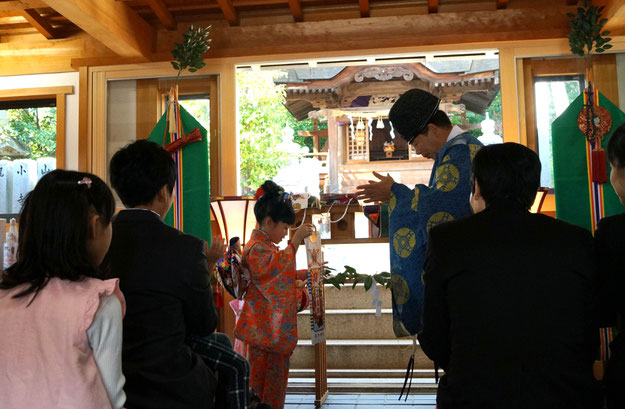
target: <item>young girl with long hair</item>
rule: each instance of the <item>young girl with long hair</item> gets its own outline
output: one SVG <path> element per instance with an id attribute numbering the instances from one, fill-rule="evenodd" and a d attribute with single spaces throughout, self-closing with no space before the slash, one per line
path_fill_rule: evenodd
<path id="1" fill-rule="evenodd" d="M 305 279 L 304 274 L 296 271 L 295 255 L 302 240 L 315 232 L 312 224 L 304 223 L 294 234 L 288 246 L 282 251 L 275 246 L 287 235 L 289 228 L 295 221 L 295 214 L 289 194 L 272 181 L 266 181 L 257 192 L 257 200 L 254 211 L 258 224 L 244 250 L 241 262 L 249 269 L 251 281 L 248 287 L 243 306 L 235 328 L 235 350 L 248 359 L 251 367 L 250 388 L 258 394 L 261 401 L 269 404 L 272 409 L 280 409 L 284 407 L 289 368 L 289 361 L 297 342 L 297 301 L 301 294 L 296 283 L 297 279 Z"/>
<path id="2" fill-rule="evenodd" d="M 92 174 L 55 169 L 41 178 L 34 190 L 27 195 L 20 214 L 17 262 L 0 275 L 0 386 L 1 406 L 9 408 L 79 408 L 84 409 L 121 408 L 125 401 L 121 363 L 122 319 L 125 304 L 116 279 L 103 281 L 99 279 L 98 268 L 108 249 L 111 237 L 111 221 L 115 207 L 111 191 L 101 179 Z"/>

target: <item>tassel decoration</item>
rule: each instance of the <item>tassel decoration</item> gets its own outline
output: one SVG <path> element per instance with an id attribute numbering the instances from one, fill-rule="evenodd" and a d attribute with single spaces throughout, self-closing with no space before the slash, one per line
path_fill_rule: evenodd
<path id="1" fill-rule="evenodd" d="M 224 301 L 223 297 L 220 292 L 215 292 L 214 294 L 215 302 L 215 306 L 218 308 L 222 308 L 224 305 Z"/>
<path id="2" fill-rule="evenodd" d="M 607 170 L 606 163 L 605 150 L 600 148 L 598 149 L 593 149 L 591 155 L 592 153 L 592 181 L 596 183 L 602 184 L 607 182 Z"/>
<path id="3" fill-rule="evenodd" d="M 404 383 L 399 397 L 398 400 L 402 400 L 401 399 L 406 389 L 406 385 L 408 384 L 408 388 L 406 392 L 405 399 L 406 402 L 410 392 L 411 386 L 414 370 L 414 355 L 413 353 L 410 357 L 408 365 L 406 372 Z"/>
<path id="4" fill-rule="evenodd" d="M 186 145 L 190 143 L 197 142 L 202 140 L 202 134 L 197 126 L 193 131 L 174 141 L 163 147 L 168 153 L 173 153 L 181 149 Z"/>
<path id="5" fill-rule="evenodd" d="M 416 335 L 413 335 L 413 340 L 412 353 L 409 360 L 408 366 L 406 372 L 404 383 L 398 400 L 401 400 L 402 396 L 403 396 L 406 389 L 406 385 L 408 384 L 408 389 L 407 387 L 406 395 L 404 400 L 407 401 L 408 396 L 410 392 L 414 371 L 414 359 L 417 348 L 417 339 Z"/>

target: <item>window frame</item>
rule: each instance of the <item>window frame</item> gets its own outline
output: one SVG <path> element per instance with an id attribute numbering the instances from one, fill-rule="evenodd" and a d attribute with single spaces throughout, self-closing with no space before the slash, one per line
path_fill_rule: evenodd
<path id="1" fill-rule="evenodd" d="M 56 99 L 56 151 L 55 155 L 56 159 L 56 168 L 61 169 L 65 168 L 66 132 L 66 95 L 74 93 L 74 86 L 61 86 L 57 87 L 45 87 L 29 88 L 0 90 L 0 101 L 32 100 L 49 99 Z"/>

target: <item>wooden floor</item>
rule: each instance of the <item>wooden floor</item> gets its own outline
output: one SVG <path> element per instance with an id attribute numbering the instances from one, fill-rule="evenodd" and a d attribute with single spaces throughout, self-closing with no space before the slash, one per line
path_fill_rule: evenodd
<path id="1" fill-rule="evenodd" d="M 331 394 L 320 409 L 418 409 L 435 409 L 436 395 L 432 394 L 413 394 L 409 395 L 407 400 L 402 399 L 398 400 L 399 394 Z M 285 409 L 314 409 L 314 395 L 289 394 L 286 398 Z"/>

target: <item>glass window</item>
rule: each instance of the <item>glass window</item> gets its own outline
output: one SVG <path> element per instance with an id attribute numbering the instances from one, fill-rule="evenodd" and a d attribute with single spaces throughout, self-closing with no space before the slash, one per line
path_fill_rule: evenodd
<path id="1" fill-rule="evenodd" d="M 56 112 L 56 99 L 49 99 L 0 101 L 0 214 L 19 214 L 25 195 L 32 190 L 39 179 L 48 172 L 56 168 L 57 119 Z"/>
<path id="2" fill-rule="evenodd" d="M 537 147 L 542 166 L 541 181 L 541 186 L 550 188 L 553 187 L 552 148 L 551 141 L 551 125 L 556 118 L 568 107 L 573 100 L 579 96 L 584 87 L 584 78 L 580 75 L 570 75 L 568 76 L 546 77 L 537 77 L 534 82 L 535 100 Z"/>

